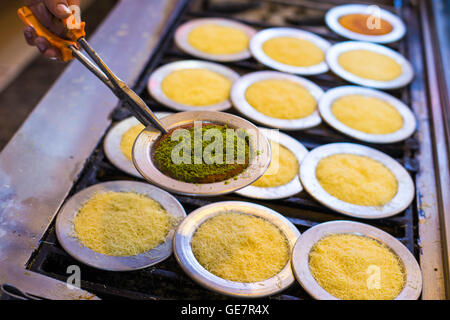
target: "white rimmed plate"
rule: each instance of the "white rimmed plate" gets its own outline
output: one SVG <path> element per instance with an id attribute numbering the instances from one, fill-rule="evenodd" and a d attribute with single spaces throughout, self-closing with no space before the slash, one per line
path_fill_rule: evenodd
<path id="1" fill-rule="evenodd" d="M 185 52 L 196 57 L 204 59 L 222 62 L 226 62 L 243 60 L 249 58 L 251 55 L 249 49 L 233 54 L 211 54 L 200 51 L 191 45 L 188 41 L 188 36 L 191 31 L 197 27 L 204 25 L 212 24 L 239 29 L 245 33 L 250 39 L 256 32 L 256 30 L 242 23 L 233 20 L 220 18 L 201 18 L 197 19 L 191 20 L 181 25 L 175 32 L 175 42 L 178 47 Z"/>
<path id="2" fill-rule="evenodd" d="M 302 187 L 298 173 L 291 181 L 284 185 L 276 187 L 266 187 L 268 188 L 253 186 L 252 185 L 236 191 L 237 194 L 251 198 L 260 199 L 280 199 L 292 196 L 302 191 Z M 260 128 L 261 131 L 268 139 L 278 143 L 292 152 L 296 156 L 299 166 L 300 166 L 308 151 L 299 141 L 277 130 L 275 130 Z"/>
<path id="3" fill-rule="evenodd" d="M 328 90 L 322 97 L 319 103 L 319 112 L 325 122 L 335 129 L 349 136 L 359 140 L 371 143 L 378 143 L 382 144 L 387 143 L 395 143 L 406 139 L 413 134 L 416 128 L 416 120 L 411 110 L 400 100 L 386 93 L 372 89 L 355 86 L 343 86 Z M 403 126 L 398 130 L 392 133 L 386 134 L 370 134 L 352 128 L 339 121 L 334 115 L 332 111 L 332 106 L 335 101 L 340 98 L 349 95 L 358 95 L 380 99 L 392 105 L 399 113 L 402 117 L 403 121 Z"/>
<path id="4" fill-rule="evenodd" d="M 256 60 L 269 67 L 284 72 L 302 75 L 312 75 L 324 73 L 329 70 L 328 66 L 325 60 L 318 64 L 307 67 L 303 67 L 288 65 L 277 61 L 269 57 L 262 48 L 263 44 L 268 40 L 272 38 L 285 37 L 292 37 L 304 40 L 310 41 L 322 50 L 325 54 L 331 45 L 328 41 L 311 32 L 290 28 L 270 28 L 261 31 L 255 34 L 250 41 L 250 51 Z"/>
<path id="5" fill-rule="evenodd" d="M 260 71 L 247 74 L 235 82 L 231 90 L 231 97 L 233 104 L 237 110 L 247 117 L 266 126 L 286 130 L 296 130 L 307 129 L 318 125 L 321 123 L 321 119 L 318 110 L 316 110 L 310 115 L 303 118 L 295 119 L 281 119 L 268 116 L 258 111 L 249 104 L 245 97 L 246 90 L 254 83 L 265 80 L 288 80 L 296 83 L 306 88 L 318 103 L 323 94 L 323 90 L 319 86 L 304 78 L 284 73 L 273 71 Z"/>
<path id="6" fill-rule="evenodd" d="M 229 193 L 245 187 L 251 184 L 263 175 L 270 163 L 271 157 L 271 152 L 269 143 L 266 137 L 250 122 L 240 117 L 228 113 L 208 111 L 196 112 L 180 112 L 166 117 L 161 120 L 162 123 L 169 131 L 180 126 L 197 122 L 203 122 L 214 123 L 220 125 L 226 125 L 231 129 L 243 129 L 248 133 L 250 153 L 250 159 L 248 167 L 238 175 L 226 181 L 222 181 L 213 183 L 188 183 L 174 179 L 162 173 L 153 162 L 151 154 L 152 148 L 154 144 L 161 136 L 161 132 L 151 127 L 147 127 L 137 138 L 133 148 L 133 160 L 136 167 L 145 179 L 151 183 L 171 192 L 185 195 L 212 196 Z"/>
<path id="7" fill-rule="evenodd" d="M 149 184 L 140 182 L 126 181 L 112 181 L 94 185 L 83 190 L 74 195 L 66 202 L 57 216 L 56 225 L 56 232 L 59 242 L 66 251 L 73 257 L 84 264 L 100 269 L 112 271 L 130 271 L 145 268 L 161 262 L 170 256 L 172 252 L 172 239 L 177 225 L 172 226 L 164 242 L 155 248 L 141 254 L 134 256 L 111 256 L 98 253 L 81 244 L 77 238 L 74 228 L 73 221 L 82 205 L 92 197 L 95 193 L 114 192 L 133 192 L 144 195 L 156 201 L 172 216 L 180 222 L 186 215 L 184 209 L 177 199 L 167 192 Z"/>
<path id="8" fill-rule="evenodd" d="M 391 43 L 399 40 L 406 34 L 406 28 L 404 23 L 399 17 L 388 11 L 379 7 L 359 4 L 349 4 L 334 7 L 327 12 L 325 16 L 325 22 L 329 28 L 341 36 L 353 40 L 381 43 Z M 390 33 L 383 35 L 367 35 L 354 32 L 344 27 L 339 23 L 339 19 L 344 16 L 349 14 L 366 14 L 373 15 L 375 19 L 378 17 L 387 21 L 392 25 L 393 29 Z"/>
<path id="9" fill-rule="evenodd" d="M 171 73 L 175 71 L 186 69 L 205 69 L 219 74 L 227 78 L 233 83 L 239 78 L 239 74 L 228 67 L 215 63 L 197 60 L 183 60 L 174 62 L 161 66 L 152 73 L 149 79 L 147 88 L 150 94 L 160 103 L 174 110 L 181 111 L 222 111 L 231 107 L 231 103 L 229 99 L 226 100 L 217 104 L 206 106 L 191 106 L 182 104 L 172 100 L 165 95 L 161 87 L 162 80 Z"/>
<path id="10" fill-rule="evenodd" d="M 300 178 L 303 186 L 310 195 L 325 206 L 346 215 L 360 218 L 371 219 L 383 218 L 395 215 L 406 209 L 412 201 L 414 197 L 414 184 L 408 172 L 398 162 L 387 155 L 375 149 L 356 144 L 348 143 L 334 143 L 321 146 L 310 151 L 304 159 L 300 168 Z M 397 180 L 398 188 L 396 195 L 389 202 L 382 206 L 362 206 L 345 202 L 329 194 L 320 184 L 316 176 L 316 169 L 320 160 L 335 154 L 350 154 L 368 157 L 381 163 L 391 171 Z"/>
<path id="11" fill-rule="evenodd" d="M 173 240 L 174 252 L 176 258 L 183 270 L 194 280 L 201 285 L 210 290 L 226 295 L 245 298 L 253 298 L 262 297 L 275 294 L 290 286 L 295 281 L 289 261 L 284 268 L 275 276 L 266 280 L 252 283 L 235 282 L 221 278 L 209 272 L 198 262 L 193 253 L 191 245 L 191 240 L 195 232 L 200 225 L 207 220 L 220 214 L 235 212 L 251 215 L 265 219 L 280 229 L 286 238 L 291 250 L 300 234 L 296 227 L 288 220 L 280 214 L 266 207 L 252 203 L 235 201 L 228 201 L 211 204 L 198 209 L 189 214 L 188 216 L 179 226 Z"/>
<path id="12" fill-rule="evenodd" d="M 297 280 L 302 286 L 313 298 L 321 300 L 336 300 L 338 299 L 326 291 L 318 284 L 311 272 L 309 266 L 309 255 L 312 248 L 318 241 L 326 236 L 334 234 L 355 234 L 372 238 L 384 244 L 394 252 L 400 259 L 403 263 L 406 275 L 405 287 L 394 300 L 416 300 L 420 295 L 422 288 L 422 277 L 421 270 L 416 260 L 409 250 L 398 240 L 382 230 L 366 224 L 348 221 L 333 221 L 319 224 L 309 229 L 299 237 L 294 247 L 292 257 L 292 265 L 293 271 Z"/>
<path id="13" fill-rule="evenodd" d="M 379 89 L 395 89 L 403 87 L 410 83 L 414 76 L 413 67 L 407 59 L 397 52 L 387 47 L 373 43 L 356 41 L 346 41 L 334 45 L 327 51 L 326 60 L 331 70 L 340 77 L 348 81 L 359 85 Z M 401 66 L 402 74 L 393 80 L 387 81 L 381 81 L 363 78 L 345 70 L 338 62 L 338 58 L 342 53 L 355 50 L 366 50 L 378 53 L 384 55 L 393 59 Z"/>
<path id="14" fill-rule="evenodd" d="M 142 177 L 136 169 L 132 161 L 125 157 L 121 150 L 120 146 L 122 139 L 123 135 L 130 129 L 135 126 L 139 125 L 141 123 L 134 117 L 130 117 L 121 121 L 112 127 L 105 137 L 103 146 L 104 148 L 105 154 L 110 162 L 115 166 L 121 170 L 135 177 L 142 178 Z M 165 112 L 154 112 L 158 119 L 160 119 L 173 113 Z"/>

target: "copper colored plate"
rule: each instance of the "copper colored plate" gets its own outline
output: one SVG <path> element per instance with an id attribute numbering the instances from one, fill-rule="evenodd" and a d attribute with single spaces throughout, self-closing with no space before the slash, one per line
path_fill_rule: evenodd
<path id="1" fill-rule="evenodd" d="M 335 129 L 349 136 L 359 140 L 371 143 L 378 143 L 382 144 L 398 142 L 406 139 L 413 134 L 416 128 L 416 120 L 411 110 L 400 100 L 386 93 L 379 91 L 373 89 L 355 86 L 343 86 L 328 90 L 322 97 L 319 103 L 319 111 L 324 121 L 326 122 Z M 360 95 L 368 97 L 373 97 L 384 101 L 388 103 L 396 109 L 402 117 L 403 121 L 403 126 L 398 130 L 392 133 L 386 134 L 372 134 L 360 131 L 349 127 L 337 119 L 332 112 L 331 108 L 334 102 L 338 99 L 348 95 Z"/>
<path id="2" fill-rule="evenodd" d="M 240 117 L 227 113 L 208 111 L 196 112 L 182 112 L 171 115 L 162 119 L 161 122 L 168 130 L 197 121 L 202 122 L 209 122 L 221 125 L 226 125 L 231 129 L 243 129 L 249 134 L 250 154 L 254 156 L 250 161 L 249 165 L 242 173 L 231 179 L 224 181 L 212 183 L 188 183 L 174 179 L 162 173 L 153 162 L 151 155 L 152 148 L 156 141 L 160 138 L 161 134 L 158 130 L 148 127 L 138 136 L 133 149 L 133 159 L 136 167 L 145 179 L 151 183 L 171 192 L 186 195 L 211 196 L 230 193 L 247 186 L 255 181 L 266 171 L 271 159 L 270 145 L 266 137 L 250 122 Z"/>
<path id="3" fill-rule="evenodd" d="M 327 12 L 325 16 L 325 22 L 329 28 L 338 34 L 346 38 L 353 40 L 381 43 L 391 43 L 399 40 L 406 34 L 406 28 L 404 23 L 399 17 L 388 11 L 379 7 L 359 4 L 348 4 L 334 7 Z M 339 23 L 339 18 L 349 14 L 368 14 L 374 16 L 375 20 L 378 17 L 390 23 L 393 28 L 392 31 L 384 35 L 367 35 L 354 32 L 346 28 Z"/>

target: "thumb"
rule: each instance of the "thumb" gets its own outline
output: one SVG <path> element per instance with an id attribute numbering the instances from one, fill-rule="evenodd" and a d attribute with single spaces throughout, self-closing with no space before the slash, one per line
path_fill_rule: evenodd
<path id="1" fill-rule="evenodd" d="M 72 13 L 68 6 L 68 4 L 66 0 L 44 0 L 45 3 L 49 11 L 56 17 L 60 19 L 66 18 L 70 16 Z"/>

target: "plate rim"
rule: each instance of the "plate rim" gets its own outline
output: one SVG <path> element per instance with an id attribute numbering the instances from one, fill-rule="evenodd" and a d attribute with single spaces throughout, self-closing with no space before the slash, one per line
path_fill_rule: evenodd
<path id="1" fill-rule="evenodd" d="M 305 78 L 295 75 L 274 71 L 259 71 L 249 73 L 241 77 L 233 84 L 230 96 L 235 108 L 242 114 L 253 121 L 272 128 L 284 130 L 305 130 L 317 126 L 322 122 L 318 108 L 319 102 L 324 93 L 323 89 L 313 82 Z M 288 80 L 296 83 L 307 89 L 316 101 L 317 105 L 316 109 L 311 115 L 297 119 L 281 119 L 268 116 L 258 111 L 249 104 L 245 97 L 245 93 L 249 86 L 257 82 L 270 79 L 277 79 Z"/>
<path id="2" fill-rule="evenodd" d="M 326 53 L 326 60 L 332 72 L 347 81 L 358 85 L 378 89 L 384 89 L 388 90 L 401 88 L 407 85 L 414 79 L 415 73 L 411 64 L 403 55 L 385 46 L 369 42 L 357 41 L 345 41 L 334 44 Z M 384 55 L 396 61 L 401 67 L 403 72 L 400 76 L 392 80 L 386 81 L 379 81 L 360 77 L 346 70 L 338 63 L 338 59 L 341 54 L 352 50 L 365 50 Z"/>
<path id="3" fill-rule="evenodd" d="M 141 124 L 133 115 L 118 122 L 111 127 L 108 131 L 104 139 L 103 144 L 103 148 L 105 155 L 112 164 L 117 168 L 128 174 L 138 178 L 143 179 L 142 175 L 138 172 L 134 165 L 132 161 L 128 160 L 122 152 L 121 153 L 120 145 L 123 135 L 131 128 L 137 125 Z M 161 118 L 166 116 L 172 114 L 171 112 L 154 112 L 157 118 Z"/>
<path id="4" fill-rule="evenodd" d="M 133 160 L 137 169 L 147 181 L 158 186 L 167 191 L 183 195 L 198 196 L 216 196 L 230 193 L 242 188 L 256 181 L 266 170 L 270 163 L 271 157 L 271 152 L 269 142 L 256 126 L 250 122 L 238 116 L 229 113 L 210 111 L 198 111 L 194 112 L 182 112 L 176 113 L 162 119 L 161 121 L 165 127 L 169 129 L 173 128 L 196 121 L 205 121 L 228 125 L 234 128 L 244 128 L 249 134 L 250 140 L 259 152 L 256 156 L 256 160 L 247 167 L 242 173 L 231 179 L 213 183 L 196 184 L 179 181 L 161 173 L 153 163 L 151 159 L 150 153 L 151 145 L 160 137 L 161 132 L 150 127 L 143 130 L 136 140 L 133 149 Z"/>
<path id="5" fill-rule="evenodd" d="M 180 202 L 168 192 L 147 183 L 127 180 L 117 180 L 96 184 L 88 187 L 71 196 L 58 213 L 55 224 L 56 234 L 59 242 L 65 251 L 76 260 L 84 264 L 98 269 L 110 271 L 130 271 L 137 270 L 149 267 L 165 260 L 172 254 L 172 249 L 171 242 L 176 230 L 177 225 L 173 225 L 169 231 L 164 242 L 156 247 L 143 253 L 133 256 L 110 256 L 96 252 L 82 244 L 76 237 L 73 225 L 73 220 L 78 213 L 80 207 L 96 193 L 111 192 L 135 192 L 139 194 L 143 194 L 159 203 L 172 216 L 180 220 L 177 224 L 186 216 L 186 212 Z"/>
<path id="6" fill-rule="evenodd" d="M 174 71 L 185 69 L 205 69 L 219 74 L 225 77 L 233 83 L 239 79 L 240 75 L 230 68 L 224 65 L 213 62 L 192 59 L 188 60 L 179 60 L 165 64 L 155 69 L 150 76 L 147 83 L 147 89 L 150 95 L 158 102 L 172 110 L 179 111 L 223 111 L 232 107 L 230 98 L 216 104 L 207 106 L 190 106 L 176 102 L 167 97 L 162 90 L 161 85 L 164 78 Z"/>
<path id="7" fill-rule="evenodd" d="M 324 290 L 315 279 L 310 270 L 309 265 L 309 255 L 312 248 L 318 241 L 328 235 L 337 234 L 354 234 L 366 236 L 376 240 L 384 244 L 398 256 L 402 262 L 406 272 L 405 286 L 399 294 L 394 300 L 417 300 L 422 290 L 422 273 L 419 264 L 411 252 L 398 240 L 385 231 L 370 225 L 358 222 L 342 220 L 321 223 L 312 227 L 301 234 L 293 248 L 292 255 L 292 268 L 296 279 L 309 295 L 318 300 L 341 300 Z"/>
<path id="8" fill-rule="evenodd" d="M 188 21 L 179 26 L 175 32 L 174 40 L 177 47 L 186 53 L 198 58 L 214 61 L 223 62 L 228 62 L 244 60 L 250 58 L 251 54 L 249 48 L 241 52 L 230 54 L 211 54 L 203 52 L 190 45 L 187 39 L 190 32 L 197 27 L 206 24 L 213 23 L 236 28 L 244 32 L 249 37 L 249 41 L 257 31 L 253 28 L 240 22 L 234 20 L 222 18 L 196 18 Z"/>
<path id="9" fill-rule="evenodd" d="M 389 94 L 381 91 L 365 87 L 351 85 L 345 86 L 335 87 L 326 91 L 320 100 L 318 109 L 323 120 L 334 129 L 348 136 L 364 142 L 383 144 L 399 142 L 408 138 L 416 131 L 417 121 L 413 113 L 407 105 L 400 100 Z M 402 117 L 403 121 L 403 127 L 393 133 L 385 134 L 372 134 L 363 132 L 352 128 L 339 121 L 334 115 L 331 109 L 334 102 L 338 99 L 348 95 L 360 95 L 377 98 L 386 102 L 393 106 Z"/>
<path id="10" fill-rule="evenodd" d="M 328 72 L 329 68 L 325 58 L 327 50 L 331 47 L 331 43 L 327 40 L 314 33 L 305 30 L 283 27 L 276 27 L 274 28 L 266 28 L 256 33 L 250 40 L 250 52 L 255 59 L 264 65 L 270 68 L 283 72 L 300 75 L 315 75 Z M 320 48 L 324 54 L 324 59 L 321 63 L 307 67 L 297 67 L 284 64 L 273 59 L 266 55 L 262 48 L 263 43 L 272 38 L 283 36 L 289 36 L 304 39 L 311 42 Z"/>
<path id="11" fill-rule="evenodd" d="M 180 224 L 173 239 L 174 254 L 178 263 L 187 274 L 195 281 L 199 284 L 208 289 L 225 295 L 243 298 L 257 298 L 275 294 L 280 292 L 290 286 L 295 281 L 290 262 L 291 256 L 289 253 L 289 260 L 281 271 L 276 275 L 266 280 L 250 283 L 237 282 L 223 279 L 209 272 L 198 262 L 193 253 L 190 244 L 193 235 L 199 226 L 205 221 L 217 215 L 224 213 L 237 211 L 245 214 L 249 214 L 263 218 L 273 224 L 281 230 L 289 243 L 290 253 L 300 233 L 296 227 L 286 218 L 279 213 L 267 207 L 249 202 L 239 201 L 226 201 L 209 204 L 190 213 L 186 219 Z"/>
<path id="12" fill-rule="evenodd" d="M 299 173 L 297 173 L 295 177 L 289 183 L 276 187 L 259 187 L 250 185 L 235 192 L 236 194 L 255 199 L 263 199 L 272 200 L 281 199 L 295 195 L 304 190 L 300 181 Z M 301 142 L 280 131 L 276 131 L 276 134 L 272 134 L 274 129 L 260 128 L 260 129 L 267 138 L 281 145 L 286 148 L 294 154 L 300 167 L 302 161 L 309 151 L 307 149 Z"/>
<path id="13" fill-rule="evenodd" d="M 347 29 L 340 24 L 338 20 L 342 15 L 357 13 L 366 13 L 370 5 L 360 4 L 346 4 L 334 7 L 327 11 L 325 15 L 325 23 L 335 33 L 345 38 L 353 40 L 370 42 L 384 44 L 395 42 L 403 38 L 406 33 L 406 26 L 401 18 L 389 11 L 379 7 L 382 18 L 387 21 L 393 26 L 393 30 L 389 33 L 384 35 L 366 35 L 357 33 Z"/>
<path id="14" fill-rule="evenodd" d="M 363 219 L 376 219 L 389 217 L 400 213 L 410 205 L 414 198 L 415 187 L 412 178 L 402 165 L 385 153 L 369 147 L 353 143 L 333 143 L 323 145 L 312 150 L 306 156 L 300 168 L 300 179 L 305 190 L 317 201 L 327 207 L 337 212 L 345 215 Z M 382 206 L 365 206 L 348 203 L 337 198 L 328 193 L 320 184 L 315 174 L 318 163 L 322 159 L 335 154 L 350 154 L 368 157 L 381 163 L 394 174 L 398 184 L 397 192 L 391 200 Z"/>

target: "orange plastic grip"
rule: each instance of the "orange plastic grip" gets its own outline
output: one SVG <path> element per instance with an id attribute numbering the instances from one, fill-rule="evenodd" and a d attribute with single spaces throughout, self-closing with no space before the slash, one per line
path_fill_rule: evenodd
<path id="1" fill-rule="evenodd" d="M 74 42 L 85 35 L 84 30 L 85 23 L 83 22 L 80 29 L 78 31 L 77 29 L 69 30 L 68 37 L 72 40 L 66 40 L 61 38 L 57 36 L 52 33 L 39 22 L 28 7 L 23 7 L 18 10 L 18 14 L 19 18 L 23 21 L 25 25 L 33 27 L 35 31 L 37 36 L 46 38 L 49 42 L 51 46 L 58 48 L 61 52 L 61 59 L 64 61 L 69 61 L 73 59 L 73 55 L 70 46 L 79 47 L 77 42 Z M 73 17 L 73 15 L 63 21 L 67 26 L 67 21 Z"/>

